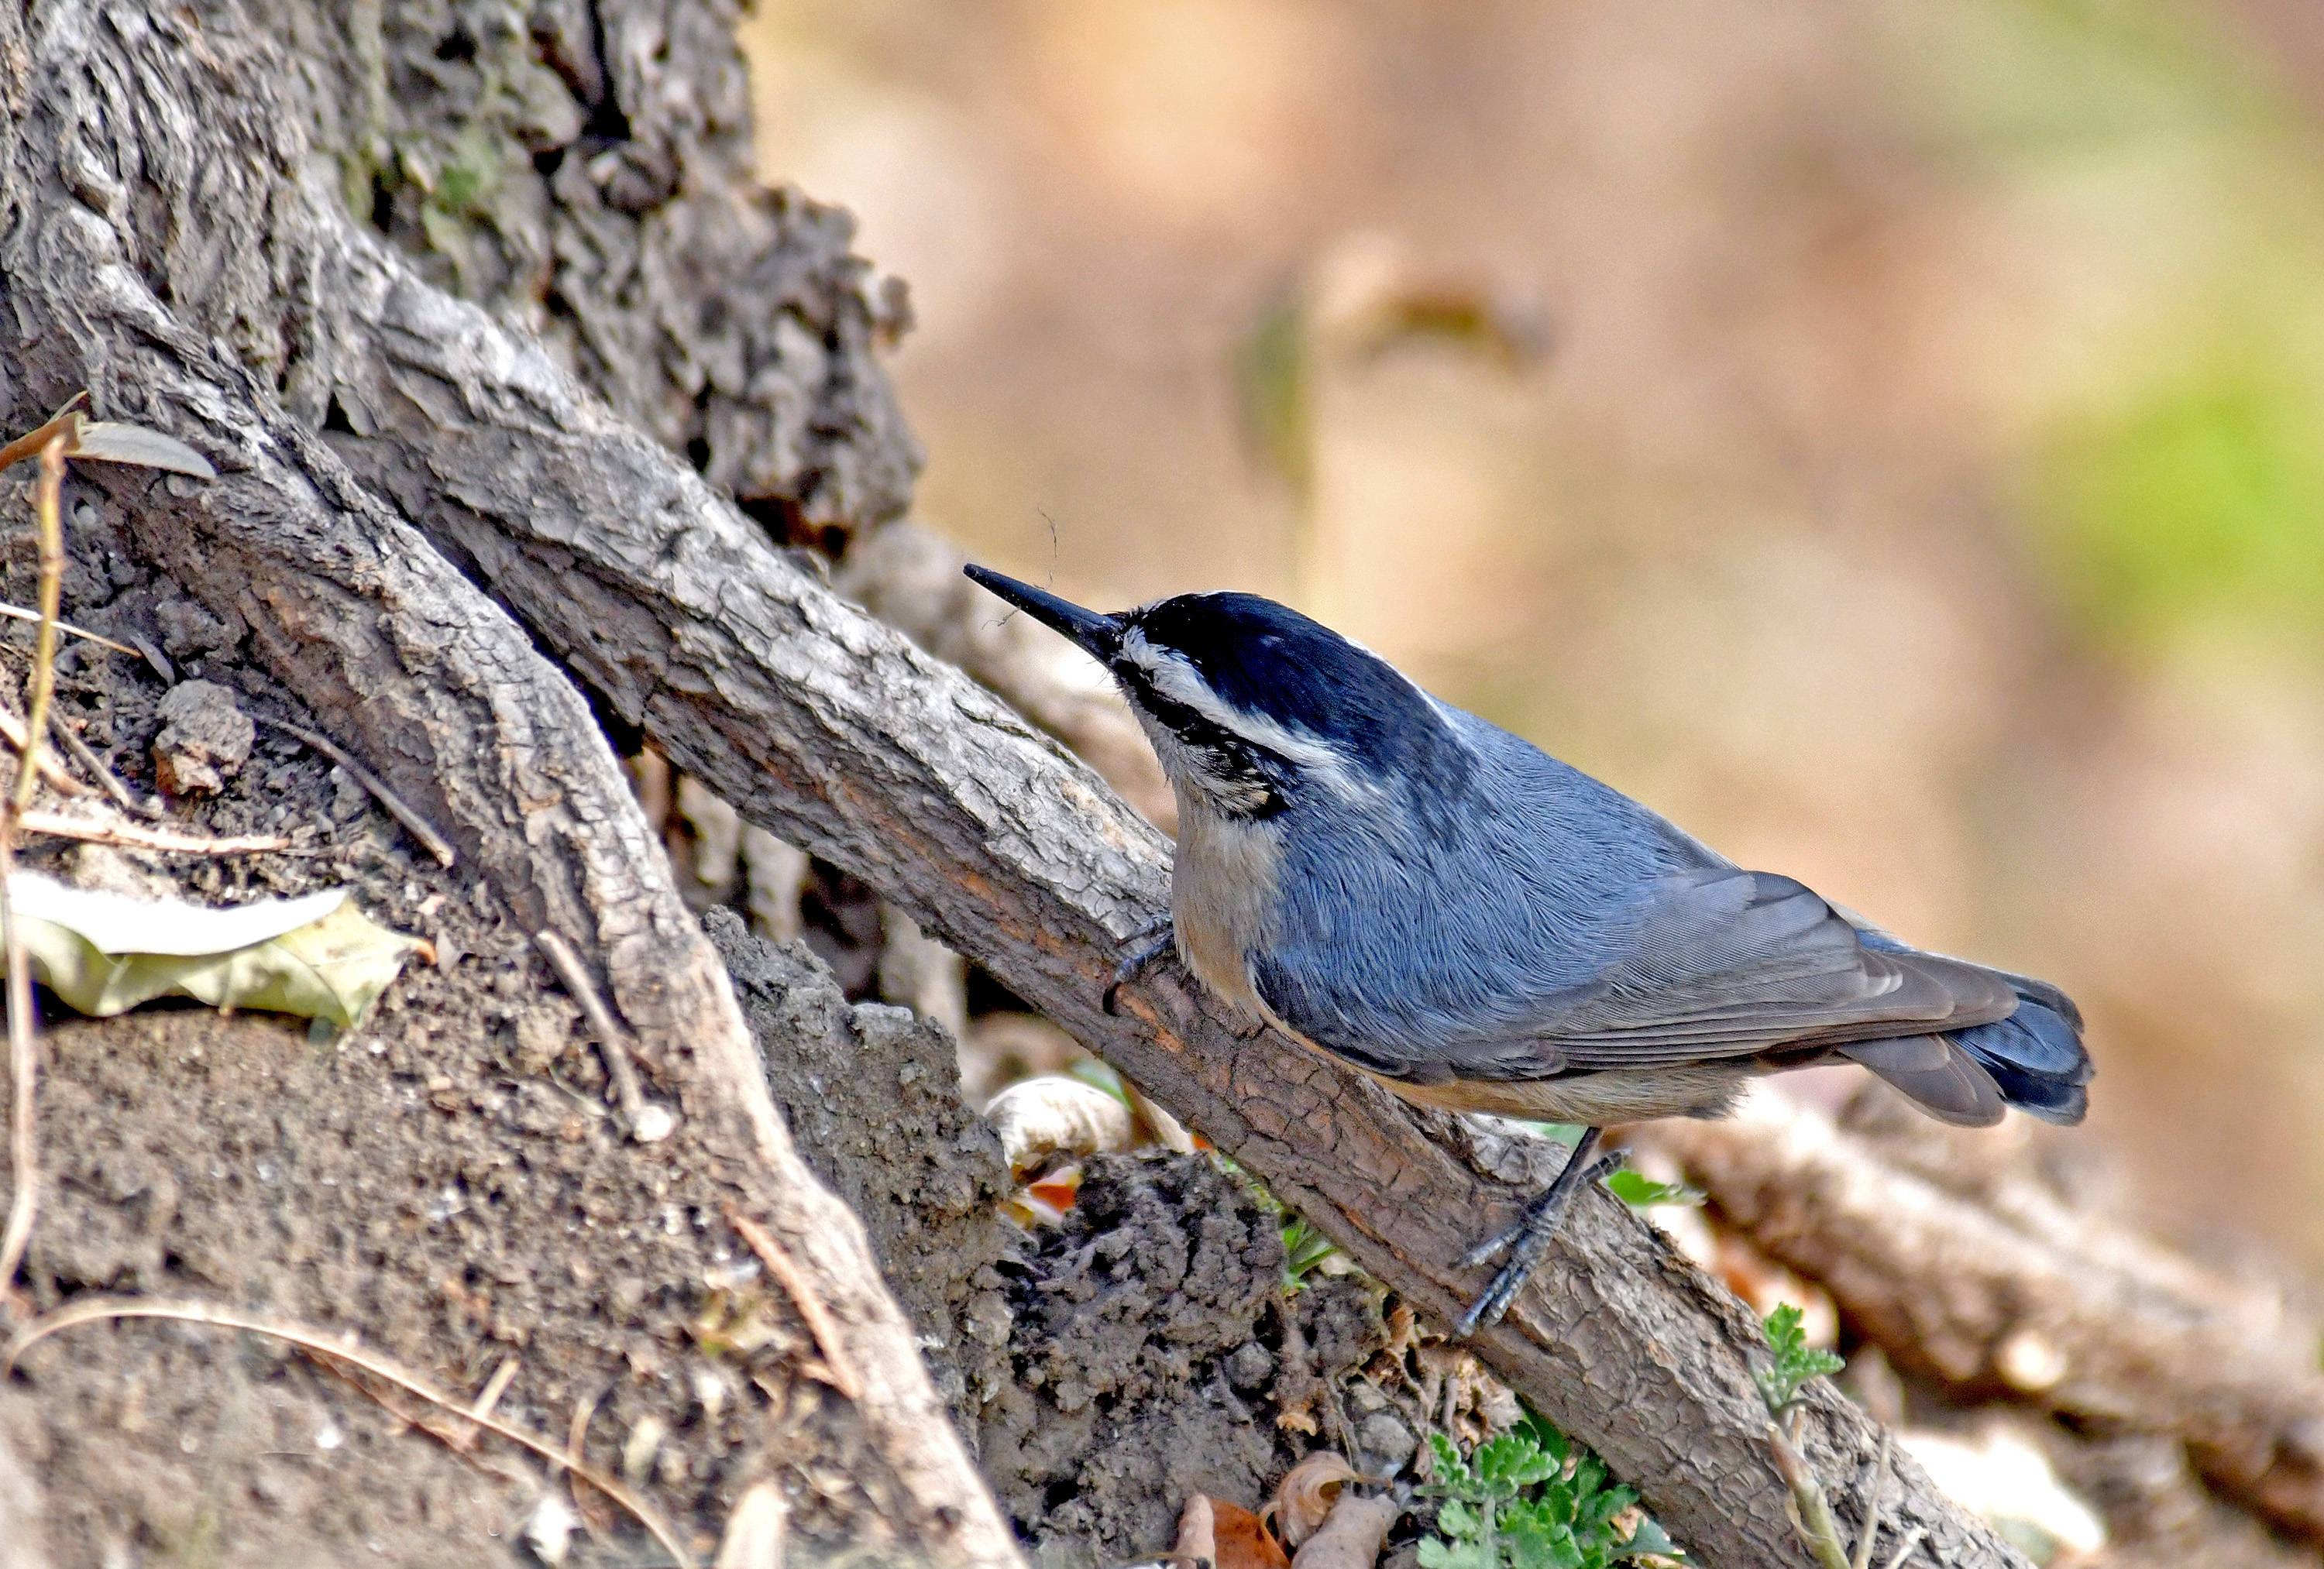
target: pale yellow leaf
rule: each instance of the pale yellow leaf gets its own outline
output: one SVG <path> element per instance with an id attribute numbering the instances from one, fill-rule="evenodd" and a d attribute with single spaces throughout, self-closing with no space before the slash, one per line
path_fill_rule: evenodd
<path id="1" fill-rule="evenodd" d="M 218 1006 L 283 1012 L 352 1028 L 424 941 L 383 929 L 363 915 L 344 889 L 224 909 L 68 887 L 35 875 L 19 874 L 9 881 L 12 913 L 22 930 L 34 976 L 78 1013 L 107 1017 L 161 996 L 187 996 Z"/>

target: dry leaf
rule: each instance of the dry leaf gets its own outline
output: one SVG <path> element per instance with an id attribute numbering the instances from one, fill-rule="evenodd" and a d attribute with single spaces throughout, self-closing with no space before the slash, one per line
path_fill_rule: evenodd
<path id="1" fill-rule="evenodd" d="M 1001 1091 L 986 1106 L 985 1115 L 1000 1138 L 1013 1173 L 1021 1175 L 1059 1156 L 1073 1158 L 1097 1152 L 1126 1150 L 1131 1146 L 1132 1121 L 1130 1110 L 1117 1096 L 1077 1078 L 1048 1075 L 1023 1081 Z"/>
<path id="2" fill-rule="evenodd" d="M 1365 1497 L 1343 1491 L 1321 1528 L 1298 1549 L 1292 1561 L 1292 1569 L 1374 1569 L 1388 1530 L 1403 1510 L 1394 1499 L 1387 1496 Z"/>
<path id="3" fill-rule="evenodd" d="M 1179 1564 L 1196 1566 L 1206 1564 L 1216 1569 L 1218 1550 L 1216 1546 L 1213 1505 L 1208 1496 L 1198 1492 L 1190 1495 L 1182 1511 L 1172 1556 Z"/>
<path id="4" fill-rule="evenodd" d="M 712 1569 L 783 1569 L 788 1505 L 779 1486 L 771 1481 L 760 1481 L 746 1491 L 729 1517 Z"/>
<path id="5" fill-rule="evenodd" d="M 208 461 L 182 443 L 156 430 L 124 422 L 81 421 L 78 427 L 78 437 L 70 456 L 163 469 L 204 479 L 216 479 L 216 470 Z"/>
<path id="6" fill-rule="evenodd" d="M 424 941 L 381 928 L 360 913 L 345 889 L 221 909 L 72 887 L 33 874 L 18 873 L 8 881 L 12 913 L 22 927 L 35 977 L 77 1012 L 109 1017 L 160 996 L 188 996 L 217 1006 L 276 1011 L 353 1027 Z"/>
<path id="7" fill-rule="evenodd" d="M 1237 1505 L 1213 1500 L 1213 1532 L 1218 1554 L 1217 1569 L 1288 1569 L 1288 1559 L 1272 1536 L 1266 1531 L 1257 1515 Z"/>
<path id="8" fill-rule="evenodd" d="M 1332 1450 L 1319 1450 L 1305 1456 L 1283 1477 L 1268 1507 L 1286 1541 L 1295 1548 L 1308 1539 L 1326 1520 L 1344 1482 L 1360 1479 L 1360 1475 L 1343 1456 Z"/>
<path id="9" fill-rule="evenodd" d="M 1026 1193 L 1060 1214 L 1073 1206 L 1076 1199 L 1083 1174 L 1077 1163 L 1050 1173 L 1026 1186 Z"/>
<path id="10" fill-rule="evenodd" d="M 1206 1560 L 1216 1569 L 1288 1569 L 1288 1562 L 1280 1547 L 1264 1529 L 1258 1516 L 1238 1505 L 1198 1493 L 1190 1496 L 1182 1516 L 1173 1557 L 1184 1564 L 1194 1557 Z"/>

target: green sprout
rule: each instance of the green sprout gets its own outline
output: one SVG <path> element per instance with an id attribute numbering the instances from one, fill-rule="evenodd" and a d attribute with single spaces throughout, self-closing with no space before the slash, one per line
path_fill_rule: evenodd
<path id="1" fill-rule="evenodd" d="M 1465 1462 L 1453 1442 L 1440 1431 L 1427 1435 L 1434 1460 L 1434 1481 L 1423 1492 L 1443 1499 L 1436 1521 L 1437 1536 L 1418 1544 L 1418 1561 L 1424 1569 L 1600 1569 L 1642 1557 L 1677 1559 L 1683 1553 L 1652 1518 L 1639 1513 L 1627 1531 L 1621 1519 L 1638 1500 L 1633 1489 L 1609 1480 L 1603 1461 L 1528 1410 L 1517 1427 L 1479 1445 Z"/>
<path id="2" fill-rule="evenodd" d="M 1339 1251 L 1334 1243 L 1314 1225 L 1286 1209 L 1282 1213 L 1282 1236 L 1287 1257 L 1284 1282 L 1286 1295 L 1296 1294 L 1307 1284 L 1307 1277 Z"/>
<path id="3" fill-rule="evenodd" d="M 1796 1400 L 1800 1388 L 1812 1379 L 1838 1372 L 1846 1365 L 1841 1358 L 1831 1353 L 1809 1347 L 1804 1341 L 1802 1309 L 1787 1303 L 1778 1305 L 1768 1316 L 1763 1326 L 1775 1360 L 1770 1366 L 1753 1369 L 1753 1376 L 1771 1417 L 1779 1417 Z"/>

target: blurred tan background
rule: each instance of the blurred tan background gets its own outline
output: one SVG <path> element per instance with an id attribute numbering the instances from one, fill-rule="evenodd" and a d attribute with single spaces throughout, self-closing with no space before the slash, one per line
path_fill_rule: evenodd
<path id="1" fill-rule="evenodd" d="M 2222 1262 L 2264 1253 L 2291 1276 L 2324 1280 L 2324 8 L 2299 0 L 2174 5 L 2076 0 L 767 0 L 749 23 L 764 172 L 858 213 L 862 252 L 909 281 L 919 320 L 892 364 L 928 457 L 917 514 L 996 564 L 1108 608 L 1195 587 L 1242 586 L 1322 612 L 1430 685 L 1646 801 L 1747 864 L 1788 871 L 1917 942 L 2049 977 L 2084 1004 L 2099 1066 L 2090 1128 L 2129 1175 L 2128 1200 L 2158 1233 Z M 1396 295 L 1400 280 L 1518 335 L 1426 334 L 1367 351 L 1344 330 L 1347 300 Z M 1250 367 L 1305 363 L 1300 399 Z M 1499 353 L 1545 322 L 1546 354 Z"/>

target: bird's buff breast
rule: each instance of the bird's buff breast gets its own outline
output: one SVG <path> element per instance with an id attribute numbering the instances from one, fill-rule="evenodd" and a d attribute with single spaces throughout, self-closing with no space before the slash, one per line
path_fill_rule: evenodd
<path id="1" fill-rule="evenodd" d="M 1265 822 L 1238 822 L 1181 797 L 1180 834 L 1173 867 L 1173 915 L 1178 950 L 1183 961 L 1213 993 L 1253 1014 L 1267 1016 L 1249 977 L 1248 955 L 1261 944 L 1276 899 L 1281 858 L 1279 830 Z"/>

